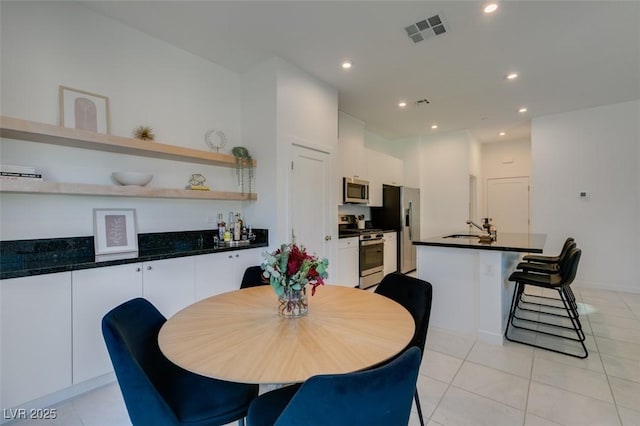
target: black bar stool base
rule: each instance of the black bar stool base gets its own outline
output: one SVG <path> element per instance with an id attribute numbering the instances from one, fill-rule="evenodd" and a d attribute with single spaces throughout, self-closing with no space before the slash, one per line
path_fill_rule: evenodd
<path id="1" fill-rule="evenodd" d="M 560 302 L 565 306 L 556 306 L 545 304 L 532 303 L 522 299 L 525 295 L 529 297 L 539 297 L 539 296 L 525 294 L 525 283 L 516 282 L 509 316 L 504 336 L 509 341 L 582 359 L 588 358 L 588 351 L 584 343 L 586 337 L 580 322 L 574 295 L 568 288 L 563 286 L 554 289 L 558 291 L 559 298 L 552 298 Z M 540 335 L 549 336 L 554 339 L 559 339 L 559 342 L 568 341 L 578 343 L 580 347 L 578 354 L 535 343 Z M 569 321 L 571 326 L 545 321 L 538 319 L 525 318 L 521 315 L 528 312 L 533 312 L 539 316 L 561 317 L 561 320 Z M 565 314 L 558 314 L 539 310 L 524 308 L 520 304 L 531 304 L 541 307 L 549 307 L 563 310 Z M 532 341 L 523 340 L 509 334 L 509 330 L 522 330 L 532 333 Z M 575 337 L 559 334 L 549 331 L 540 330 L 540 327 L 561 331 L 565 330 L 572 331 Z M 534 324 L 536 328 L 527 327 L 518 322 L 524 322 Z"/>

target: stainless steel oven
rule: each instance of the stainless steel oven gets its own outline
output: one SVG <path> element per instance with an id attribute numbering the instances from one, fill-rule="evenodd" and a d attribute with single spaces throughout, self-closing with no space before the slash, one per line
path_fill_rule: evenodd
<path id="1" fill-rule="evenodd" d="M 359 236 L 360 247 L 359 252 L 360 288 L 364 289 L 378 284 L 383 279 L 384 246 L 383 233 L 364 233 Z"/>

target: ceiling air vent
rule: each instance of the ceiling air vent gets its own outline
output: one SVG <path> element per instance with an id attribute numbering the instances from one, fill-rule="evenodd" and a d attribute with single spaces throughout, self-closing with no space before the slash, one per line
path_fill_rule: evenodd
<path id="1" fill-rule="evenodd" d="M 415 43 L 417 43 L 431 37 L 443 34 L 446 32 L 445 26 L 443 21 L 439 15 L 435 15 L 429 18 L 425 19 L 404 28 L 409 38 Z"/>

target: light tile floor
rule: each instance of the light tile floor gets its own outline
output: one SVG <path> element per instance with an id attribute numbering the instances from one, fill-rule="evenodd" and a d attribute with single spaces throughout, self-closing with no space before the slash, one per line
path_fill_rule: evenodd
<path id="1" fill-rule="evenodd" d="M 640 294 L 573 288 L 583 311 L 581 318 L 586 334 L 590 354 L 586 361 L 510 342 L 501 347 L 483 343 L 472 338 L 436 328 L 430 328 L 418 383 L 418 387 L 426 423 L 430 426 L 484 425 L 497 426 L 554 426 L 561 425 L 640 426 Z M 34 421 L 33 425 L 52 425 L 117 426 L 130 424 L 117 384 L 111 384 L 65 402 L 55 407 L 58 411 L 58 419 L 50 421 Z M 410 426 L 420 425 L 415 410 L 410 419 Z M 13 423 L 18 426 L 29 426 L 29 421 Z"/>

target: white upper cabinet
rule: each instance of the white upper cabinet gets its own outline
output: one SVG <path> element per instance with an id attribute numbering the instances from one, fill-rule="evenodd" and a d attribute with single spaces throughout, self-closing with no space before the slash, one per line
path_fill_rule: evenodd
<path id="1" fill-rule="evenodd" d="M 346 114 L 340 112 L 339 117 L 339 141 L 340 177 L 348 177 L 357 179 L 368 180 L 366 174 L 366 152 L 364 142 L 364 122 L 358 120 Z"/>
<path id="2" fill-rule="evenodd" d="M 367 149 L 366 152 L 367 174 L 369 182 L 369 206 L 376 207 L 382 207 L 382 188 L 384 175 L 385 159 L 386 155 L 377 151 Z"/>
<path id="3" fill-rule="evenodd" d="M 339 119 L 339 142 L 340 178 L 347 177 L 369 181 L 369 206 L 382 206 L 382 185 L 387 184 L 397 186 L 402 186 L 404 172 L 402 160 L 382 152 L 365 148 L 365 123 L 346 114 L 340 112 Z"/>
<path id="4" fill-rule="evenodd" d="M 402 160 L 380 152 L 366 149 L 367 167 L 367 177 L 370 183 L 369 206 L 378 207 L 382 207 L 382 185 L 385 184 L 396 186 L 401 186 L 403 179 L 403 164 Z"/>

